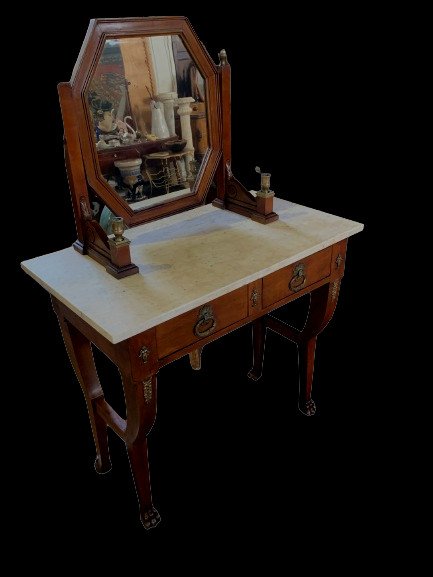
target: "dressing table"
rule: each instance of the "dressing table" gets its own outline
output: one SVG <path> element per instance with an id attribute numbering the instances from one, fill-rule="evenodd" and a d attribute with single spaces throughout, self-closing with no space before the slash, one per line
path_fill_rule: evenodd
<path id="1" fill-rule="evenodd" d="M 316 339 L 334 314 L 345 266 L 347 239 L 364 228 L 361 224 L 277 198 L 270 189 L 269 175 L 262 173 L 260 191 L 248 191 L 236 179 L 231 170 L 230 105 L 230 67 L 224 50 L 216 67 L 185 18 L 179 17 L 92 20 L 70 82 L 58 85 L 65 130 L 65 156 L 78 237 L 73 247 L 23 262 L 23 269 L 50 293 L 67 351 L 86 399 L 96 450 L 95 469 L 102 474 L 111 469 L 106 427 L 110 427 L 126 443 L 140 508 L 141 521 L 147 530 L 161 521 L 151 497 L 147 442 L 157 411 L 157 374 L 161 367 L 188 354 L 192 368 L 199 371 L 203 346 L 250 322 L 253 330 L 253 365 L 248 377 L 255 382 L 261 377 L 266 332 L 267 328 L 296 343 L 299 351 L 299 409 L 307 416 L 315 415 L 312 387 Z M 128 203 L 128 191 L 147 190 L 144 155 L 165 150 L 166 143 L 181 139 L 187 140 L 176 173 L 162 195 Z M 120 369 L 125 398 L 126 418 L 122 418 L 105 399 L 92 356 L 92 343 Z M 310 294 L 310 310 L 304 328 L 300 331 L 271 316 L 272 311 L 306 294 Z M 197 135 L 190 117 L 197 98 L 202 98 L 201 121 L 207 128 Z M 114 163 L 118 160 L 137 159 L 135 171 L 119 171 Z M 101 210 L 110 211 L 110 230 L 102 227 Z"/>

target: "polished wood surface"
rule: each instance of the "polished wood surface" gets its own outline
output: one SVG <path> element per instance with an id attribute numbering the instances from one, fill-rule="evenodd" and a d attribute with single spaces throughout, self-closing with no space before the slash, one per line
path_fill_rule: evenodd
<path id="1" fill-rule="evenodd" d="M 200 314 L 204 307 L 199 307 L 193 310 L 183 314 L 160 325 L 156 329 L 158 353 L 160 359 L 176 351 L 200 340 L 200 333 L 206 332 L 218 334 L 225 329 L 234 323 L 246 317 L 248 313 L 247 296 L 247 287 L 243 287 L 208 303 L 210 313 L 208 321 L 203 321 L 203 327 L 198 327 L 199 330 L 193 331 L 200 321 Z"/>
<path id="2" fill-rule="evenodd" d="M 294 293 L 315 283 L 328 276 L 330 272 L 331 262 L 332 246 L 316 254 L 301 260 L 269 275 L 263 281 L 263 303 L 265 307 L 277 302 Z"/>

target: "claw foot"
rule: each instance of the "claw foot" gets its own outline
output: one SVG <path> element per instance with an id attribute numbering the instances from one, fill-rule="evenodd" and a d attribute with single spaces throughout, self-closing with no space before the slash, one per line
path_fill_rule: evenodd
<path id="1" fill-rule="evenodd" d="M 148 530 L 157 526 L 161 520 L 161 518 L 157 510 L 153 507 L 149 509 L 142 515 L 141 516 L 141 521 L 145 529 Z"/>
<path id="2" fill-rule="evenodd" d="M 315 402 L 311 399 L 307 401 L 301 406 L 300 404 L 299 408 L 300 412 L 307 416 L 312 416 L 314 415 L 316 411 L 316 407 Z"/>
<path id="3" fill-rule="evenodd" d="M 260 371 L 260 373 L 255 372 L 254 369 L 252 369 L 248 372 L 247 377 L 250 379 L 257 381 L 261 378 L 262 375 Z"/>
<path id="4" fill-rule="evenodd" d="M 95 469 L 98 474 L 103 474 L 107 473 L 111 470 L 112 466 L 110 460 L 107 464 L 103 464 L 100 456 L 98 455 L 95 460 L 94 467 L 95 465 Z"/>

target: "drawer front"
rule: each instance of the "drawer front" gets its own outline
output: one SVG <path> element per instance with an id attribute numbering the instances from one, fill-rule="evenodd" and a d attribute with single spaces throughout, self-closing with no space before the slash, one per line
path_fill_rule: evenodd
<path id="1" fill-rule="evenodd" d="M 330 275 L 330 269 L 332 250 L 332 246 L 317 253 L 290 265 L 263 278 L 263 306 L 266 307 L 300 291 Z"/>
<path id="2" fill-rule="evenodd" d="M 247 287 L 245 286 L 193 310 L 183 314 L 158 326 L 156 330 L 158 353 L 159 359 L 198 341 L 217 332 L 246 317 L 248 313 Z"/>

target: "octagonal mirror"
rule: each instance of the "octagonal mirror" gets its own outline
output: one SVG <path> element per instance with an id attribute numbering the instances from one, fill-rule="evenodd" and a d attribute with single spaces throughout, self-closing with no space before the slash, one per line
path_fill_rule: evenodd
<path id="1" fill-rule="evenodd" d="M 203 201 L 211 182 L 221 153 L 216 91 L 217 68 L 197 38 L 187 19 L 182 17 L 140 18 L 91 21 L 88 32 L 71 81 L 71 85 L 82 157 L 88 192 L 103 227 L 104 211 L 112 215 L 123 217 L 129 227 L 198 205 Z"/>

